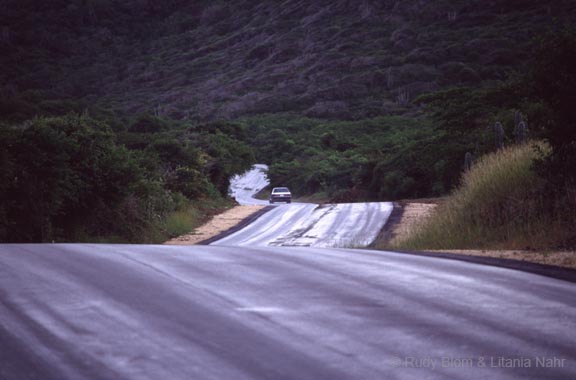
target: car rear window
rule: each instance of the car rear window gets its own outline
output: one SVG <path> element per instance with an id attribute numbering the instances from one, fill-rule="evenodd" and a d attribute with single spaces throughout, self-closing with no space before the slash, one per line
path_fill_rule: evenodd
<path id="1" fill-rule="evenodd" d="M 289 189 L 285 187 L 279 187 L 281 188 L 276 188 L 272 191 L 275 193 L 280 192 L 289 192 Z"/>

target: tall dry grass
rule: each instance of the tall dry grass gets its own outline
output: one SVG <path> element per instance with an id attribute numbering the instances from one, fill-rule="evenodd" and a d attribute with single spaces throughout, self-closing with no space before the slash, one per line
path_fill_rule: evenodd
<path id="1" fill-rule="evenodd" d="M 417 228 L 404 240 L 396 243 L 394 248 L 401 249 L 534 249 L 550 248 L 570 239 L 573 229 L 567 217 L 576 203 L 567 198 L 552 200 L 545 195 L 545 181 L 532 170 L 535 159 L 549 153 L 549 147 L 542 142 L 509 147 L 481 158 L 463 177 L 461 185 L 434 213 L 424 224 Z"/>

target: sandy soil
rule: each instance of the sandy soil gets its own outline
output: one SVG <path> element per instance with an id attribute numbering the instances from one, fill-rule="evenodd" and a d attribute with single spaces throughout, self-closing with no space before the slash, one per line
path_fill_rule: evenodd
<path id="1" fill-rule="evenodd" d="M 517 250 L 431 250 L 429 252 L 445 252 L 466 255 L 492 257 L 517 260 L 576 269 L 576 251 L 545 252 Z M 407 202 L 403 204 L 404 210 L 402 217 L 392 231 L 392 238 L 390 242 L 392 244 L 404 238 L 415 228 L 429 216 L 437 205 L 433 203 L 413 203 Z"/>
<path id="2" fill-rule="evenodd" d="M 390 245 L 394 245 L 396 242 L 400 241 L 409 235 L 411 231 L 412 231 L 428 217 L 437 206 L 435 203 L 405 203 L 403 206 L 403 212 L 399 222 L 394 227 L 392 230 L 391 235 Z"/>
<path id="3" fill-rule="evenodd" d="M 483 256 L 517 260 L 563 267 L 576 269 L 576 251 L 550 252 L 525 251 L 519 250 L 443 250 L 441 251 L 429 251 L 432 252 L 444 252 L 475 256 Z"/>
<path id="4" fill-rule="evenodd" d="M 260 205 L 251 205 L 249 206 L 237 206 L 230 209 L 221 214 L 216 215 L 207 223 L 196 229 L 190 233 L 171 239 L 163 244 L 180 245 L 192 245 L 204 240 L 212 237 L 220 233 L 225 231 L 234 226 L 244 219 L 266 206 Z"/>

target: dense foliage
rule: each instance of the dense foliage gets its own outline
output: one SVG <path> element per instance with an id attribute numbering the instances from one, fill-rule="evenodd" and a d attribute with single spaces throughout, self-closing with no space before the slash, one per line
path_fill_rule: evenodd
<path id="1" fill-rule="evenodd" d="M 336 121 L 268 115 L 245 118 L 252 134 L 252 144 L 258 147 L 258 159 L 272 164 L 270 174 L 273 183 L 290 185 L 299 194 L 322 192 L 334 200 L 391 199 L 425 197 L 445 194 L 458 184 L 463 170 L 473 164 L 474 159 L 508 145 L 524 142 L 528 138 L 547 138 L 552 148 L 552 154 L 539 166 L 552 184 L 562 191 L 561 183 L 574 180 L 574 126 L 575 76 L 574 35 L 568 30 L 546 34 L 535 48 L 525 66 L 505 80 L 486 87 L 457 87 L 425 94 L 416 99 L 415 103 L 423 107 L 424 113 L 414 117 L 384 117 L 355 121 Z"/>
<path id="2" fill-rule="evenodd" d="M 244 119 L 252 134 L 251 140 L 253 145 L 258 146 L 258 160 L 270 163 L 270 176 L 272 183 L 290 186 L 299 195 L 323 192 L 325 197 L 337 201 L 352 201 L 370 199 L 389 200 L 407 197 L 422 197 L 443 194 L 457 182 L 462 168 L 461 156 L 474 144 L 469 141 L 452 139 L 444 132 L 434 129 L 426 118 L 384 117 L 352 122 L 346 121 L 335 122 L 305 118 L 285 118 L 270 115 Z"/>
<path id="3" fill-rule="evenodd" d="M 320 0 L 308 1 L 242 0 L 230 1 L 188 0 L 153 1 L 149 0 L 48 0 L 44 1 L 4 0 L 0 2 L 0 92 L 17 93 L 27 99 L 40 93 L 47 99 L 80 99 L 130 113 L 149 112 L 178 119 L 212 120 L 258 114 L 291 112 L 303 117 L 355 120 L 414 112 L 412 100 L 421 93 L 463 85 L 478 87 L 505 78 L 507 71 L 515 69 L 528 58 L 532 38 L 558 22 L 575 22 L 576 4 L 571 0 L 496 0 L 380 1 Z"/>
<path id="4" fill-rule="evenodd" d="M 563 28 L 541 36 L 531 55 L 526 67 L 514 74 L 506 81 L 498 83 L 491 87 L 478 89 L 470 88 L 458 88 L 422 96 L 416 101 L 426 104 L 436 127 L 449 132 L 453 137 L 464 136 L 475 139 L 484 134 L 487 145 L 480 151 L 485 152 L 500 146 L 493 143 L 490 148 L 490 136 L 494 137 L 497 128 L 502 127 L 502 144 L 509 145 L 517 140 L 519 122 L 523 123 L 530 138 L 546 139 L 553 151 L 537 167 L 541 175 L 545 176 L 552 187 L 561 191 L 576 185 L 576 110 L 576 65 L 576 35 L 571 28 Z"/>
<path id="5" fill-rule="evenodd" d="M 553 154 L 540 165 L 540 170 L 555 187 L 562 189 L 571 188 L 576 190 L 576 34 L 573 29 L 565 29 L 559 32 L 543 36 L 535 52 L 534 62 L 528 75 L 528 82 L 529 98 L 536 103 L 534 115 L 539 119 L 545 135 L 553 150 Z"/>
<path id="6" fill-rule="evenodd" d="M 190 200 L 227 196 L 228 177 L 248 168 L 253 161 L 252 149 L 233 135 L 221 132 L 220 128 L 236 129 L 241 135 L 242 126 L 232 124 L 192 126 L 174 124 L 171 129 L 160 133 L 160 126 L 168 121 L 146 116 L 139 118 L 121 136 L 116 136 L 109 126 L 86 115 L 70 114 L 62 117 L 40 117 L 28 120 L 22 124 L 5 125 L 0 128 L 0 200 L 0 241 L 34 241 L 89 240 L 114 237 L 121 241 L 150 241 L 152 236 L 171 212 L 184 208 Z M 146 119 L 148 127 L 139 130 L 143 123 Z M 150 127 L 156 131 L 150 134 Z"/>
<path id="7" fill-rule="evenodd" d="M 433 106 L 437 123 L 449 128 L 463 121 L 456 110 L 466 111 L 464 117 L 490 113 L 502 119 L 493 130 L 509 136 L 494 145 L 495 149 L 516 142 L 521 146 L 504 149 L 483 158 L 466 173 L 462 184 L 428 222 L 405 241 L 399 243 L 398 247 L 414 249 L 482 248 L 545 249 L 573 249 L 576 245 L 576 230 L 573 225 L 573 217 L 576 207 L 576 86 L 576 35 L 572 29 L 561 29 L 544 35 L 535 50 L 527 71 L 494 88 L 487 90 L 459 90 L 449 94 L 436 94 L 423 98 Z M 526 145 L 518 133 L 526 126 L 526 120 L 531 128 L 527 131 L 534 137 L 545 139 L 547 144 Z M 504 107 L 521 110 L 514 113 Z"/>

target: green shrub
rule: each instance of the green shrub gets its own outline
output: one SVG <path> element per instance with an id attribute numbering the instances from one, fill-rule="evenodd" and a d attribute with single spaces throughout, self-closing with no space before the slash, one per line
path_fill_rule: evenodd
<path id="1" fill-rule="evenodd" d="M 56 118 L 37 118 L 28 122 L 24 128 L 10 128 L 2 137 L 3 143 L 7 137 L 10 143 L 3 151 L 3 155 L 11 165 L 7 168 L 18 174 L 7 178 L 1 189 L 0 197 L 4 200 L 1 207 L 5 216 L 5 236 L 0 236 L 1 241 L 51 241 L 69 235 L 81 225 L 87 227 L 88 223 L 98 228 L 109 220 L 114 208 L 123 203 L 132 188 L 141 178 L 142 174 L 133 156 L 125 149 L 116 145 L 111 130 L 105 125 L 85 116 L 69 115 Z"/>
<path id="2" fill-rule="evenodd" d="M 188 233 L 193 230 L 197 224 L 198 217 L 196 209 L 190 206 L 173 212 L 168 215 L 165 220 L 162 224 L 163 228 L 166 232 L 169 237 L 173 237 L 181 235 Z"/>
<path id="3" fill-rule="evenodd" d="M 129 131 L 135 133 L 156 133 L 168 129 L 168 123 L 164 120 L 158 117 L 152 115 L 146 114 L 140 114 L 137 118 L 128 128 Z"/>

